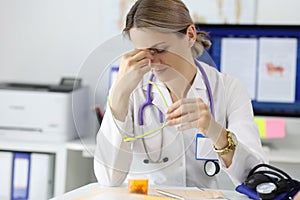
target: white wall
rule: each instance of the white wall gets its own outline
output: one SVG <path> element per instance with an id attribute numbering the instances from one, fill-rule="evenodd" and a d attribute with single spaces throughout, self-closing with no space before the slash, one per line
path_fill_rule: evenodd
<path id="1" fill-rule="evenodd" d="M 299 13 L 300 5 L 300 1 L 298 0 L 257 0 L 257 23 L 260 24 L 289 24 L 300 25 L 300 11 Z"/>
<path id="2" fill-rule="evenodd" d="M 1 29 L 0 34 L 0 81 L 6 80 L 34 82 L 52 82 L 57 83 L 62 76 L 75 76 L 81 64 L 87 56 L 101 41 L 101 28 L 100 7 L 101 1 L 97 0 L 91 0 L 87 1 L 81 0 L 0 0 L 0 25 Z"/>

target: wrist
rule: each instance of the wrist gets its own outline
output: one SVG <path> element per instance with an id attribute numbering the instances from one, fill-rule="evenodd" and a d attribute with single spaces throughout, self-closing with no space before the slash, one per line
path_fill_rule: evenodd
<path id="1" fill-rule="evenodd" d="M 218 123 L 212 118 L 210 122 L 209 127 L 206 132 L 206 136 L 210 138 L 215 146 L 221 148 L 227 145 L 227 136 L 226 129 L 225 129 Z"/>
<path id="2" fill-rule="evenodd" d="M 229 144 L 227 137 L 227 133 L 226 129 L 222 128 L 222 130 L 221 130 L 219 135 L 218 136 L 213 142 L 214 147 L 217 149 L 222 149 L 226 147 L 227 145 L 228 147 L 228 142 Z"/>
<path id="3" fill-rule="evenodd" d="M 213 146 L 214 151 L 220 155 L 224 155 L 235 150 L 237 144 L 237 140 L 235 135 L 231 132 L 229 130 L 225 129 L 226 130 L 227 140 L 227 144 L 228 142 L 227 146 L 224 147 L 220 149 L 214 145 Z"/>

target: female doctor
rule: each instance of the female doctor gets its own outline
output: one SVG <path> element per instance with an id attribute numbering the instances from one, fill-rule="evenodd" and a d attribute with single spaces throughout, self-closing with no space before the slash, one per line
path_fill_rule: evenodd
<path id="1" fill-rule="evenodd" d="M 180 0 L 138 0 L 132 7 L 127 16 L 124 32 L 133 42 L 135 49 L 122 56 L 118 76 L 110 91 L 107 109 L 101 126 L 97 136 L 97 144 L 94 161 L 95 174 L 99 183 L 108 186 L 117 186 L 122 184 L 130 174 L 144 174 L 148 176 L 150 184 L 176 186 L 193 186 L 211 188 L 218 188 L 218 167 L 224 170 L 236 185 L 243 182 L 251 168 L 260 163 L 266 162 L 263 153 L 257 128 L 253 120 L 253 113 L 250 99 L 240 81 L 226 74 L 222 74 L 212 67 L 195 59 L 203 53 L 204 49 L 209 47 L 210 43 L 206 38 L 207 34 L 203 32 L 197 33 L 187 8 Z"/>

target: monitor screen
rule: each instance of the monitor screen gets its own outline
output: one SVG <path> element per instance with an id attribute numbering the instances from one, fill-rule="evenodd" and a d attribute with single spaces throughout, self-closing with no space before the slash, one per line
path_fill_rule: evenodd
<path id="1" fill-rule="evenodd" d="M 300 26 L 294 26 L 284 25 L 280 26 L 274 25 L 228 25 L 206 24 L 196 24 L 197 30 L 209 32 L 209 39 L 212 43 L 211 47 L 208 51 L 219 71 L 233 75 L 243 81 L 248 90 L 249 94 L 252 98 L 253 108 L 255 115 L 276 116 L 287 116 L 300 117 Z"/>

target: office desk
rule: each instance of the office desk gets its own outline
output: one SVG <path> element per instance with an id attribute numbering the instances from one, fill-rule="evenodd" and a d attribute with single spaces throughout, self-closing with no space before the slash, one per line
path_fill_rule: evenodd
<path id="1" fill-rule="evenodd" d="M 96 196 L 97 195 L 95 191 L 99 190 L 99 189 L 103 188 L 100 184 L 96 183 L 92 183 L 90 184 L 89 184 L 69 192 L 59 196 L 53 198 L 50 200 L 90 200 L 90 199 L 94 200 Z M 227 199 L 234 200 L 249 200 L 249 198 L 234 191 L 226 190 L 221 190 Z M 127 188 L 123 188 L 125 192 L 127 189 Z M 179 188 L 182 189 L 184 188 Z M 108 200 L 110 199 L 105 199 Z"/>

